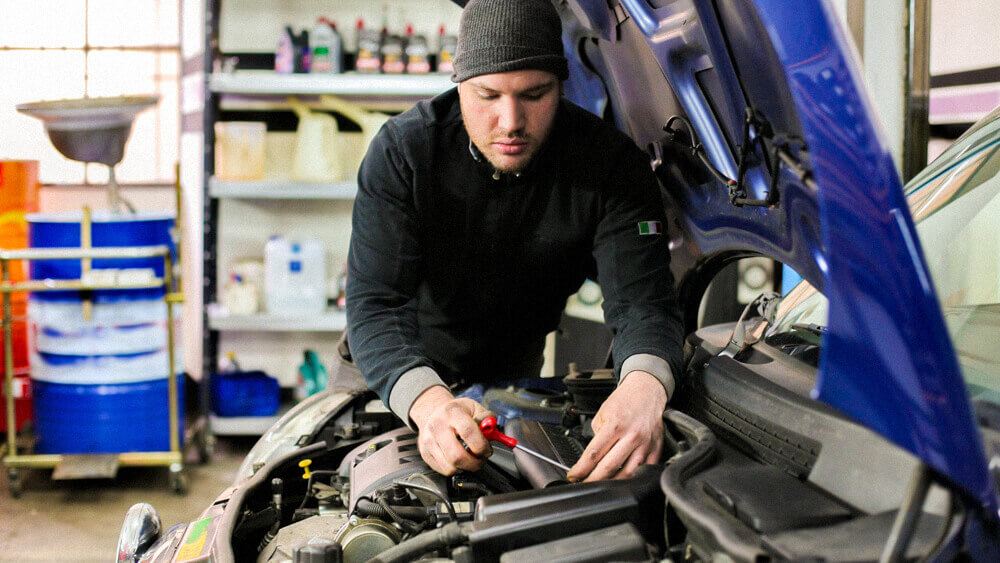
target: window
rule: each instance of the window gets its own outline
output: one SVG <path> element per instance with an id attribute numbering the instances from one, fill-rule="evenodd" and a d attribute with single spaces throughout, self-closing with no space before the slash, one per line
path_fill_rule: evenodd
<path id="1" fill-rule="evenodd" d="M 45 184 L 102 185 L 109 179 L 106 167 L 99 164 L 87 165 L 66 159 L 55 150 L 44 133 L 41 122 L 16 112 L 15 105 L 28 102 L 70 98 L 154 94 L 160 97 L 159 105 L 139 115 L 134 124 L 124 159 L 115 170 L 120 184 L 172 184 L 179 151 L 179 98 L 180 48 L 179 0 L 0 0 L 0 159 L 39 159 L 40 180 Z"/>

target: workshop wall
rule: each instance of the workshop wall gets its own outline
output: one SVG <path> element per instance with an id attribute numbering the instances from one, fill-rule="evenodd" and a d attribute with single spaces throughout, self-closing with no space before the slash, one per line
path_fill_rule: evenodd
<path id="1" fill-rule="evenodd" d="M 996 22 L 998 3 L 994 0 L 932 0 L 931 4 L 930 53 L 930 72 L 932 76 L 976 69 L 1000 66 L 1000 44 L 997 40 L 997 29 Z"/>

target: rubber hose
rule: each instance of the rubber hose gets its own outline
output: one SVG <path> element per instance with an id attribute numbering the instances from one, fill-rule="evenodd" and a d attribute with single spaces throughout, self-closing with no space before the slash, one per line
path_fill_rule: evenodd
<path id="1" fill-rule="evenodd" d="M 404 532 L 408 534 L 416 534 L 423 530 L 425 523 L 417 523 L 402 517 L 390 506 L 384 498 L 378 498 L 377 503 L 390 517 L 396 524 L 403 528 Z"/>
<path id="2" fill-rule="evenodd" d="M 385 520 L 391 520 L 392 518 L 384 508 L 373 502 L 367 499 L 360 499 L 356 506 L 356 511 L 363 516 L 379 518 Z M 392 510 L 400 516 L 404 518 L 422 521 L 428 519 L 428 513 L 425 508 L 416 506 L 392 506 Z"/>
<path id="3" fill-rule="evenodd" d="M 468 533 L 462 525 L 453 522 L 435 530 L 420 534 L 389 549 L 369 560 L 369 563 L 402 563 L 414 560 L 427 553 L 435 550 L 449 547 L 468 541 Z"/>

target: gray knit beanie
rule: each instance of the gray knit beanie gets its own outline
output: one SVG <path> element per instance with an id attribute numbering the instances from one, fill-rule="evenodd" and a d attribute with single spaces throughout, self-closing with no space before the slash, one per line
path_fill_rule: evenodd
<path id="1" fill-rule="evenodd" d="M 561 40 L 561 20 L 551 0 L 470 0 L 465 7 L 461 16 L 452 82 L 460 82 L 479 75 L 528 69 L 542 70 L 552 72 L 561 80 L 568 79 L 568 67 Z"/>

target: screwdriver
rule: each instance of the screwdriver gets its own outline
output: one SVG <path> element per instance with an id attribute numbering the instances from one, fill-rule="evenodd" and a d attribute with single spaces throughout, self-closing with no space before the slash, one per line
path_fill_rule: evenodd
<path id="1" fill-rule="evenodd" d="M 518 444 L 518 440 L 503 433 L 497 428 L 497 419 L 491 416 L 486 418 L 480 423 L 479 427 L 485 437 L 490 441 L 498 441 L 513 449 L 518 449 L 528 454 L 568 472 L 571 468 L 538 452 L 524 446 Z"/>

